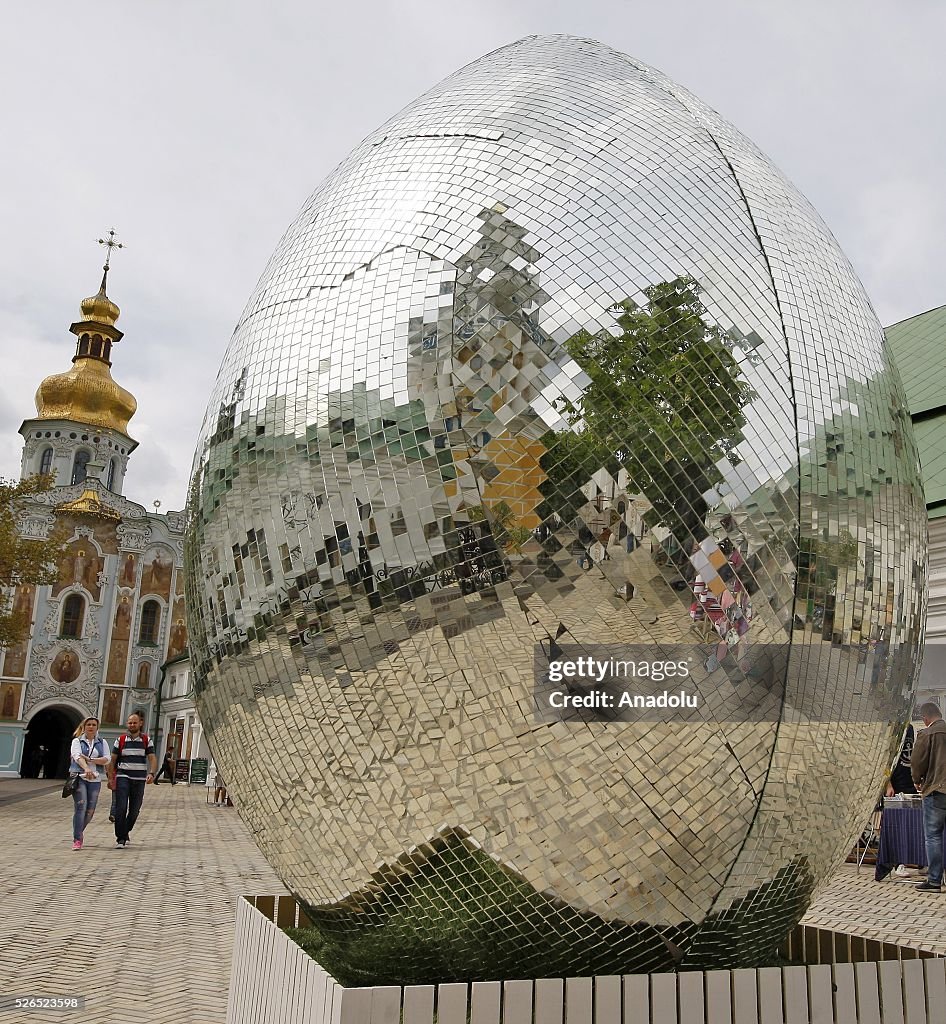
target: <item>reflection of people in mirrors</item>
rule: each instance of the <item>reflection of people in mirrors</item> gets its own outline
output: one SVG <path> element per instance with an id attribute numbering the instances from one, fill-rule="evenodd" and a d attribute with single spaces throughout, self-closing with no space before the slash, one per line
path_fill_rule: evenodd
<path id="1" fill-rule="evenodd" d="M 611 556 L 608 552 L 608 546 L 611 542 L 612 532 L 607 526 L 599 534 L 597 539 L 602 551 L 602 560 L 611 560 Z"/>

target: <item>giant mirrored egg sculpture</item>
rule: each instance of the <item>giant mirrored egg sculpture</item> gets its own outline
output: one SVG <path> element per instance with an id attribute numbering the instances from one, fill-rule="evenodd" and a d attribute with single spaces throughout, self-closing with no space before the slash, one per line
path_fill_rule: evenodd
<path id="1" fill-rule="evenodd" d="M 764 963 L 854 841 L 895 751 L 921 642 L 926 521 L 909 418 L 878 320 L 848 262 L 811 206 L 747 138 L 656 70 L 592 40 L 553 36 L 523 38 L 457 71 L 374 132 L 316 189 L 280 242 L 236 327 L 209 402 L 192 479 L 188 546 L 190 627 L 200 709 L 215 755 L 264 854 L 310 913 L 314 951 L 347 984 L 651 971 Z M 537 664 L 563 648 L 712 647 L 690 682 L 714 714 L 699 719 L 619 720 L 537 713 Z M 763 650 L 775 706 L 756 716 L 739 712 Z"/>

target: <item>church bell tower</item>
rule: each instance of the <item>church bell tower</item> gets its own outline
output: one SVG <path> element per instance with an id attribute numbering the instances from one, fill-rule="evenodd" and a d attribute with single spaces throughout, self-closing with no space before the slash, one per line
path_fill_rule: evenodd
<path id="1" fill-rule="evenodd" d="M 70 370 L 45 377 L 35 394 L 36 418 L 24 420 L 19 432 L 24 437 L 21 477 L 39 473 L 54 473 L 56 487 L 83 484 L 88 479 L 96 479 L 112 493 L 121 494 L 128 458 L 138 443 L 128 434 L 128 424 L 137 409 L 136 398 L 111 377 L 112 353 L 124 334 L 115 326 L 121 311 L 106 293 L 111 249 L 122 247 L 110 231 L 108 239 L 99 240 L 109 249 L 98 293 L 80 301 L 80 319 L 70 325 L 69 330 L 77 339 Z"/>

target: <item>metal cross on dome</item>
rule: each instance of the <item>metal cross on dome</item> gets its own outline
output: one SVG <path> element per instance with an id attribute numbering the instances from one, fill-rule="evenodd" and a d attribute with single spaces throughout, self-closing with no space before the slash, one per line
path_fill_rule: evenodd
<path id="1" fill-rule="evenodd" d="M 111 254 L 112 250 L 116 248 L 120 249 L 124 247 L 124 243 L 119 242 L 116 238 L 114 229 L 110 229 L 106 238 L 101 238 L 97 239 L 98 244 L 105 246 L 107 251 L 106 261 L 103 269 L 107 272 L 109 268 Z"/>

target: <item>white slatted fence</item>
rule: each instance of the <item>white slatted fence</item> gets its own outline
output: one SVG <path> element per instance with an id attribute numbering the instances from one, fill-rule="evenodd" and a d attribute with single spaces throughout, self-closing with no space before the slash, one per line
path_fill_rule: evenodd
<path id="1" fill-rule="evenodd" d="M 284 933 L 283 927 L 309 924 L 303 912 L 290 897 L 260 897 L 238 900 L 227 1024 L 946 1024 L 946 959 L 914 950 L 813 929 L 795 929 L 785 949 L 808 965 L 770 968 L 658 974 L 361 988 L 343 988 Z M 877 952 L 879 961 L 849 962 L 857 952 Z"/>

